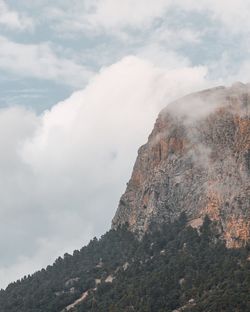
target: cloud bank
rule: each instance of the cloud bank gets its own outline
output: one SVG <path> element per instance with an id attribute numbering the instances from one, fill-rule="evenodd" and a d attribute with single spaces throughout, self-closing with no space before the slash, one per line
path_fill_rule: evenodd
<path id="1" fill-rule="evenodd" d="M 0 157 L 0 166 L 2 173 L 0 177 L 0 210 L 1 220 L 5 221 L 0 230 L 0 248 L 6 252 L 0 260 L 0 274 L 1 288 L 13 280 L 49 264 L 58 256 L 80 247 L 95 235 L 99 235 L 109 228 L 121 194 L 130 175 L 138 147 L 145 142 L 160 109 L 176 98 L 189 92 L 204 88 L 210 84 L 206 77 L 206 67 L 195 67 L 181 66 L 173 69 L 159 68 L 144 59 L 129 55 L 116 63 L 101 70 L 83 90 L 74 93 L 66 100 L 57 104 L 40 115 L 22 108 L 6 108 L 0 110 L 0 147 L 3 152 Z"/>
<path id="2" fill-rule="evenodd" d="M 207 15 L 213 20 L 218 22 L 224 27 L 230 30 L 230 32 L 249 32 L 250 2 L 243 0 L 233 0 L 229 2 L 225 0 L 215 1 L 217 0 L 203 0 L 198 2 L 194 0 L 188 0 L 184 1 L 180 0 L 136 0 L 138 1 L 126 0 L 121 1 L 113 0 L 87 0 L 83 1 L 75 0 L 69 3 L 65 1 L 54 1 L 53 5 L 43 11 L 55 22 L 55 28 L 59 31 L 74 31 L 76 32 L 93 30 L 103 32 L 107 31 L 114 34 L 122 30 L 128 31 L 130 29 L 144 29 L 144 31 L 152 27 L 155 21 L 164 18 L 168 12 L 174 11 L 175 9 L 182 13 L 197 13 Z M 182 21 L 178 21 L 180 26 Z"/>
<path id="3" fill-rule="evenodd" d="M 76 87 L 80 87 L 89 80 L 93 73 L 85 67 L 69 59 L 60 56 L 56 54 L 48 43 L 34 44 L 24 44 L 15 42 L 0 35 L 0 69 L 9 71 L 21 77 L 32 77 L 40 79 L 50 80 L 62 83 Z"/>
<path id="4" fill-rule="evenodd" d="M 21 31 L 28 30 L 32 30 L 34 26 L 33 20 L 29 17 L 14 10 L 10 9 L 5 1 L 1 0 L 0 1 L 0 24 L 2 27 L 6 27 L 8 29 Z"/>

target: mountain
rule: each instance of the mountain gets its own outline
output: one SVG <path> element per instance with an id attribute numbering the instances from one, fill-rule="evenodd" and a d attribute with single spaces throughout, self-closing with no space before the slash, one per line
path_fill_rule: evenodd
<path id="1" fill-rule="evenodd" d="M 198 227 L 202 224 L 205 215 L 217 223 L 217 228 L 228 247 L 244 246 L 250 237 L 250 104 L 250 86 L 238 83 L 229 88 L 219 87 L 189 95 L 169 105 L 160 113 L 147 143 L 140 148 L 130 181 L 124 194 L 121 198 L 117 212 L 113 220 L 113 229 L 121 224 L 128 223 L 131 230 L 140 236 L 146 232 L 151 222 L 159 223 L 174 221 L 182 211 L 186 213 L 191 226 Z"/>
<path id="2" fill-rule="evenodd" d="M 219 87 L 189 95 L 167 106 L 160 114 L 146 144 L 140 148 L 130 181 L 125 192 L 122 196 L 110 230 L 99 239 L 94 238 L 88 245 L 70 255 L 66 254 L 41 271 L 10 284 L 6 289 L 0 291 L 0 312 L 84 312 L 88 311 L 103 312 L 212 312 L 250 312 L 250 169 L 250 86 L 238 83 L 229 88 Z"/>

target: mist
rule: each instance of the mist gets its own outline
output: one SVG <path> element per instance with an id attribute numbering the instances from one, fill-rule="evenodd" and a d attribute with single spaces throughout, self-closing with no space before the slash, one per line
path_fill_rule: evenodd
<path id="1" fill-rule="evenodd" d="M 31 110 L 15 107 L 0 109 L 0 124 L 1 128 L 0 145 L 3 152 L 0 157 L 0 166 L 2 173 L 0 177 L 1 190 L 0 203 L 1 219 L 5 221 L 0 230 L 0 248 L 5 251 L 0 260 L 0 275 L 1 287 L 5 287 L 8 283 L 52 263 L 56 257 L 80 248 L 92 238 L 100 235 L 110 228 L 112 218 L 118 205 L 119 199 L 130 176 L 138 148 L 145 143 L 159 111 L 170 102 L 187 93 L 201 89 L 211 84 L 206 79 L 206 69 L 201 67 L 182 67 L 170 70 L 159 68 L 148 61 L 134 56 L 128 56 L 114 64 L 102 69 L 83 90 L 75 92 L 67 99 L 54 105 L 50 110 L 46 110 L 40 116 Z"/>

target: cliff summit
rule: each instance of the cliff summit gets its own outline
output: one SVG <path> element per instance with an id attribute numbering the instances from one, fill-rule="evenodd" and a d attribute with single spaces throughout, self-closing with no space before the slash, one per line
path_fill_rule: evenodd
<path id="1" fill-rule="evenodd" d="M 228 247 L 238 247 L 246 244 L 250 237 L 250 84 L 236 83 L 230 87 L 218 87 L 186 96 L 170 104 L 160 112 L 152 132 L 149 137 L 148 142 L 139 149 L 137 159 L 125 193 L 121 197 L 118 209 L 112 221 L 112 227 L 117 228 L 120 224 L 128 223 L 130 230 L 141 236 L 145 233 L 152 222 L 156 223 L 171 222 L 179 217 L 180 213 L 185 212 L 192 227 L 200 227 L 206 215 L 217 224 L 218 233 L 226 242 Z"/>

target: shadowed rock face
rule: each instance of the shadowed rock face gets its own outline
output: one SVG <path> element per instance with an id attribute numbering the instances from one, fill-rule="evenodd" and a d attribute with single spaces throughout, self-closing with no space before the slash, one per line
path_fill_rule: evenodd
<path id="1" fill-rule="evenodd" d="M 113 228 L 127 222 L 131 230 L 141 236 L 146 232 L 151 222 L 169 222 L 177 218 L 181 212 L 186 212 L 191 226 L 199 226 L 206 214 L 217 223 L 220 234 L 227 242 L 228 247 L 236 247 L 245 244 L 250 237 L 250 86 L 238 83 L 229 88 L 220 87 L 204 91 L 187 96 L 169 105 L 160 113 L 147 143 L 140 148 L 130 181 L 125 192 L 122 196 L 112 224 Z"/>

